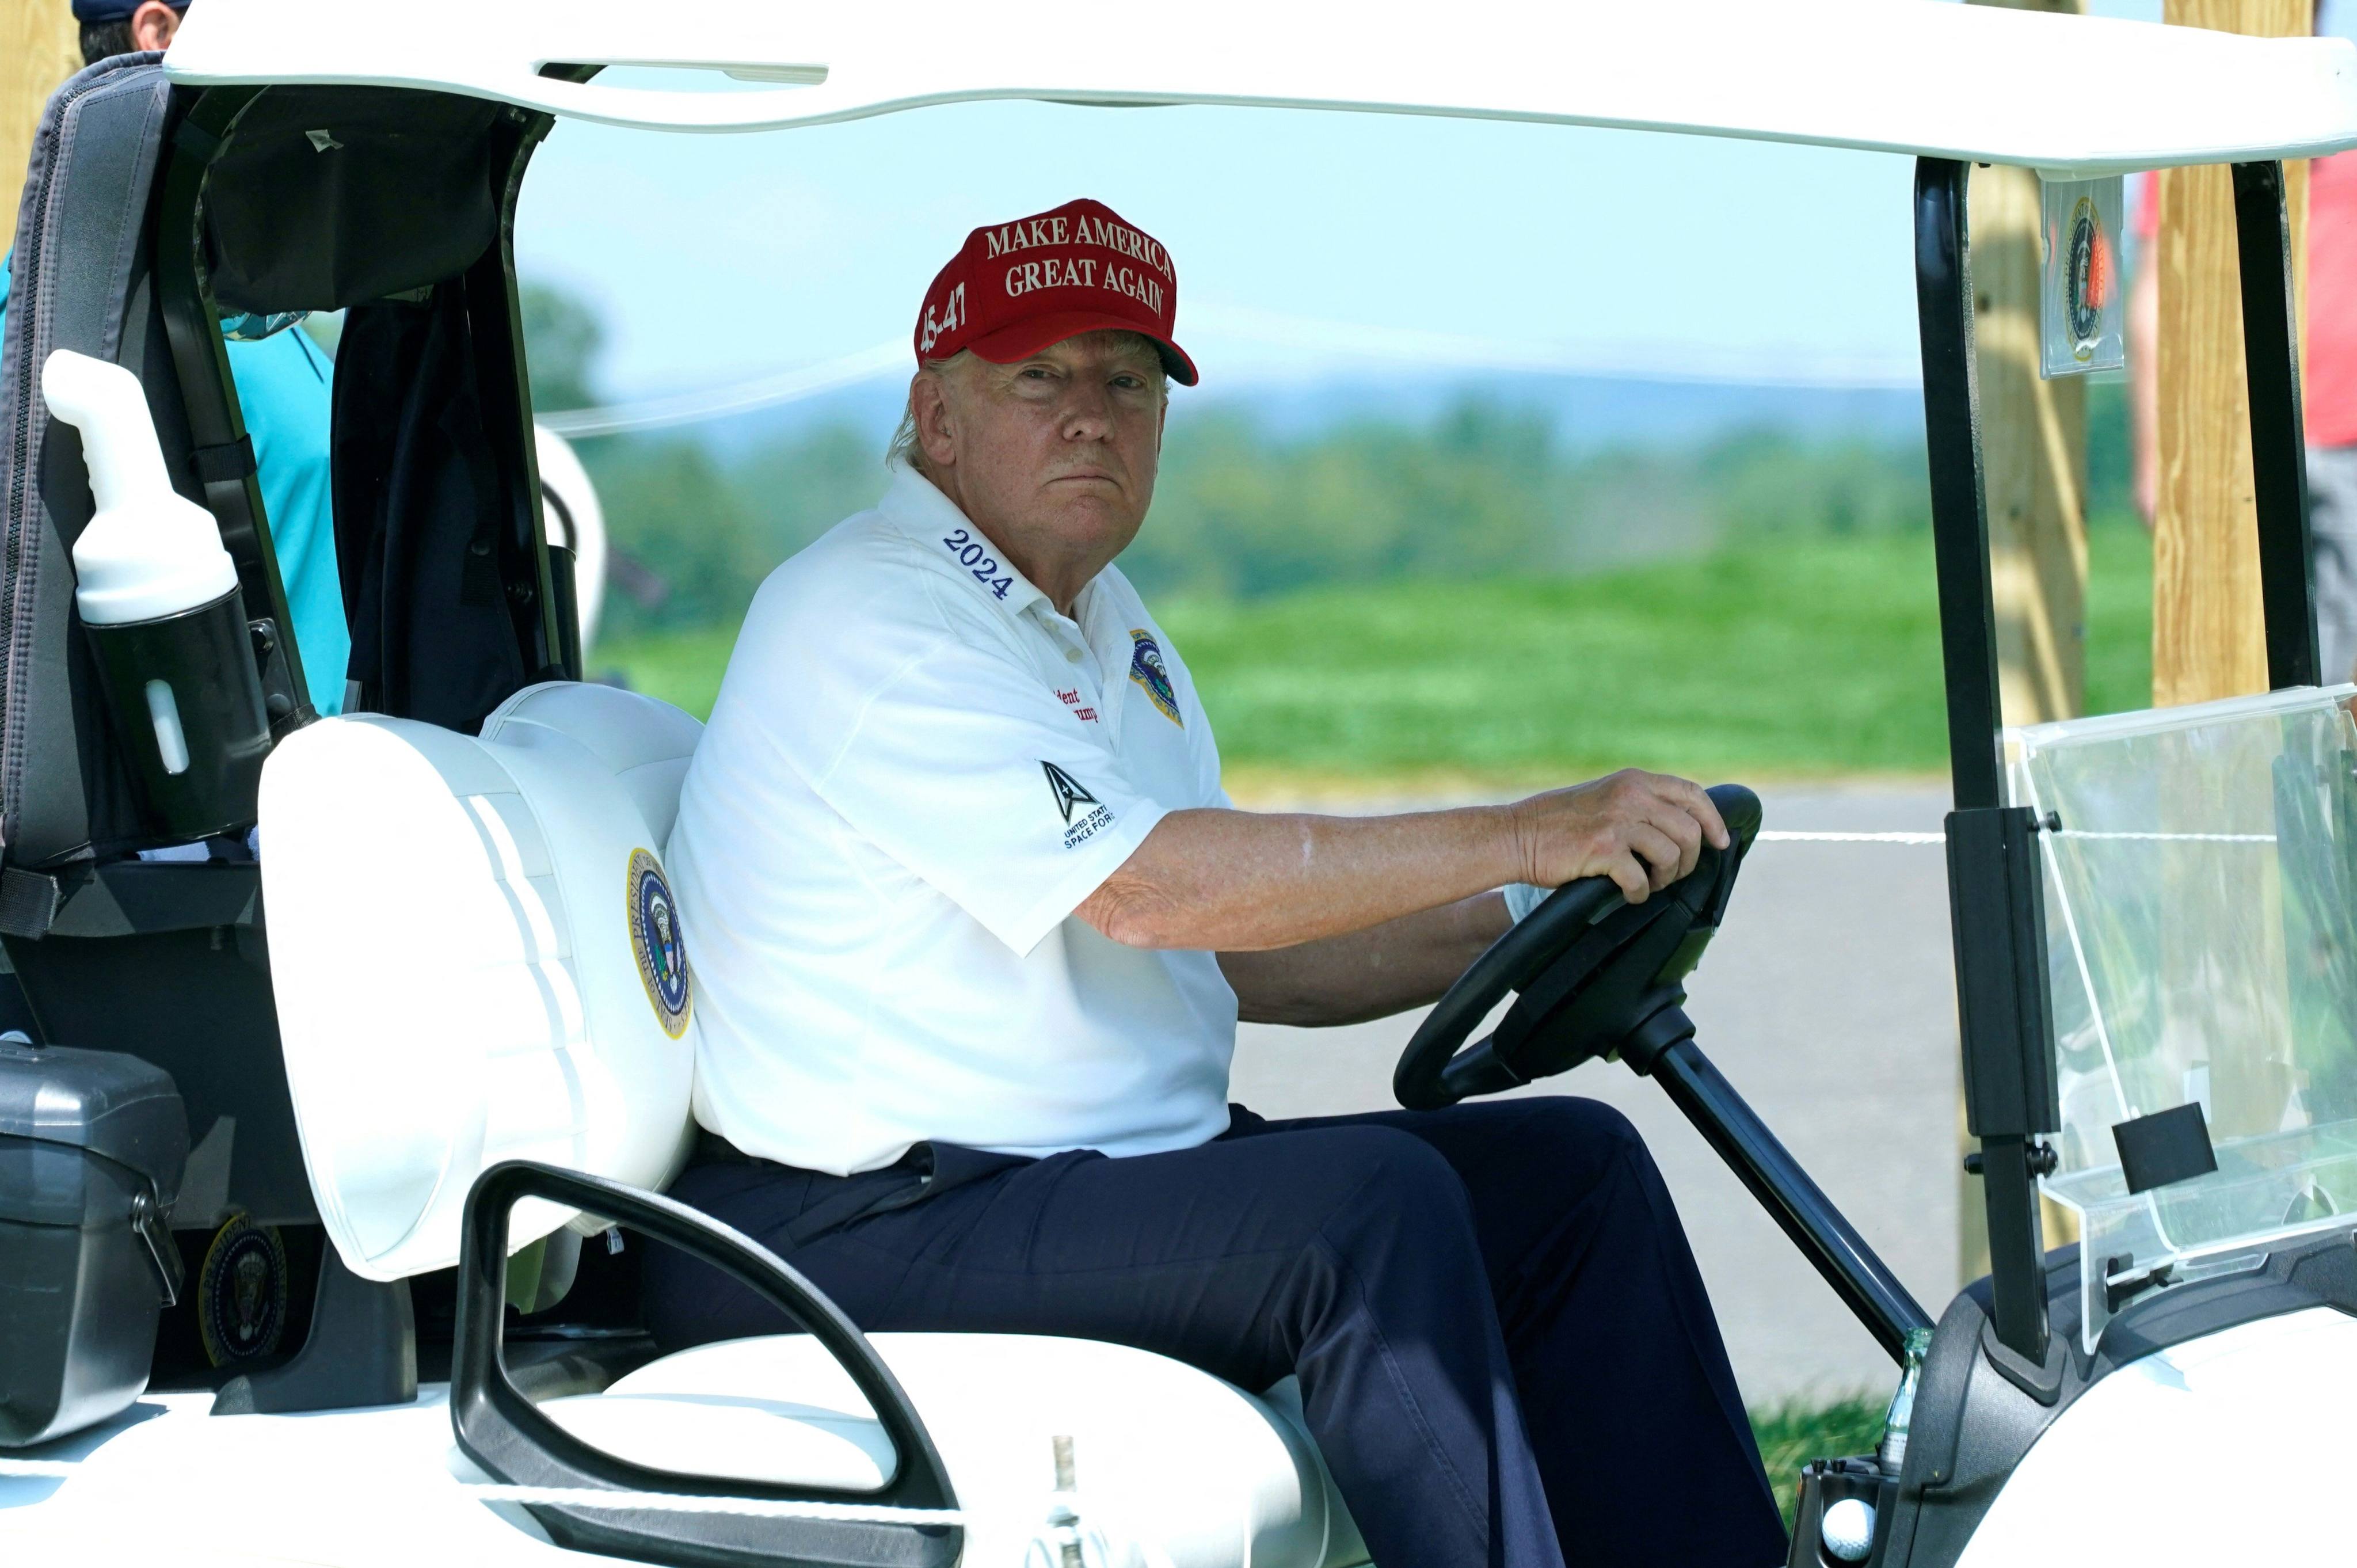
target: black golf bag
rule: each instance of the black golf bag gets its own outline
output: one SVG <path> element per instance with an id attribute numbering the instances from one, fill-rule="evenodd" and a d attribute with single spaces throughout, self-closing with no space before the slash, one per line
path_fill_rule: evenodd
<path id="1" fill-rule="evenodd" d="M 205 858 L 147 858 L 178 837 L 133 757 L 136 734 L 77 613 L 72 548 L 94 510 L 76 428 L 51 419 L 39 387 L 48 356 L 65 348 L 128 368 L 143 386 L 174 489 L 210 510 L 235 566 L 246 625 L 222 657 L 250 656 L 271 741 L 314 719 L 220 320 L 235 312 L 346 311 L 333 381 L 332 493 L 342 598 L 352 637 L 344 705 L 474 731 L 492 707 L 530 682 L 579 677 L 570 557 L 544 543 L 510 250 L 513 194 L 548 118 L 458 95 L 329 87 L 175 89 L 152 54 L 93 65 L 59 89 L 42 119 L 17 219 L 0 369 L 0 929 L 28 1039 L 0 1068 L 0 1253 L 13 1226 L 74 1230 L 40 1238 L 48 1279 L 0 1283 L 0 1444 L 82 1421 L 101 1419 L 140 1391 L 122 1369 L 145 1352 L 114 1344 L 102 1374 L 54 1364 L 92 1341 L 72 1325 L 103 1319 L 152 1326 L 228 1221 L 285 1230 L 294 1279 L 283 1350 L 314 1337 L 308 1260 L 318 1258 L 317 1298 L 396 1326 L 409 1306 L 359 1289 L 321 1246 L 282 1066 L 259 869 L 247 838 L 257 765 L 239 771 Z M 102 1112 L 114 1099 L 179 1098 L 186 1149 L 158 1131 L 128 1151 L 96 1133 L 63 1142 L 7 1120 L 7 1075 Z M 88 1173 L 77 1207 L 50 1201 L 59 1158 Z M 69 1324 L 31 1323 L 35 1297 L 54 1283 Z M 124 1053 L 155 1071 L 124 1073 L 81 1052 Z M 222 673 L 181 669 L 168 678 L 203 682 Z"/>

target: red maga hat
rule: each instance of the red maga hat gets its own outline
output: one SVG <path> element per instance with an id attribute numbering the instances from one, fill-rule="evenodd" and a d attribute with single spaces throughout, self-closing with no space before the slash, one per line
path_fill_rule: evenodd
<path id="1" fill-rule="evenodd" d="M 1083 198 L 1034 216 L 974 231 L 928 289 L 913 338 L 920 364 L 969 349 L 993 363 L 1012 363 L 1080 333 L 1106 329 L 1135 331 L 1156 342 L 1170 377 L 1185 385 L 1198 382 L 1197 368 L 1171 337 L 1176 306 L 1176 269 L 1164 247 L 1099 202 Z"/>

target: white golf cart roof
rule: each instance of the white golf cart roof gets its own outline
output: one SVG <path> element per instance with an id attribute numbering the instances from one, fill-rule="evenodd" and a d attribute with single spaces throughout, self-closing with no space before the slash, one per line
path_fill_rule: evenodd
<path id="1" fill-rule="evenodd" d="M 772 0 L 720 14 L 604 0 L 416 0 L 390 12 L 335 0 L 214 0 L 191 11 L 165 63 L 174 81 L 192 85 L 297 83 L 382 85 L 446 91 L 608 124 L 679 131 L 737 131 L 824 124 L 930 104 L 1008 97 L 1126 106 L 1206 103 L 1400 113 L 1640 128 L 1895 152 L 2029 166 L 2077 177 L 2180 164 L 2307 157 L 2357 146 L 2357 47 L 2342 39 L 2260 39 L 2154 24 L 1909 0 L 1691 0 L 1634 6 L 1622 0 L 1455 0 L 1447 6 L 1191 0 L 1175 5 L 1011 8 L 946 0 L 890 4 Z M 539 75 L 549 63 L 698 69 L 766 85 L 756 91 L 667 91 Z"/>

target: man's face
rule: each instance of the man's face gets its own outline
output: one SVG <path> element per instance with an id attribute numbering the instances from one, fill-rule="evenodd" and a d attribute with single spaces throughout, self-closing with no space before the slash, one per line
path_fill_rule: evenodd
<path id="1" fill-rule="evenodd" d="M 972 359 L 920 374 L 914 394 L 927 475 L 1062 608 L 1085 581 L 1131 542 L 1152 500 L 1167 403 L 1162 366 L 1153 344 L 1135 333 L 1100 330 L 1067 339 L 1006 366 Z"/>

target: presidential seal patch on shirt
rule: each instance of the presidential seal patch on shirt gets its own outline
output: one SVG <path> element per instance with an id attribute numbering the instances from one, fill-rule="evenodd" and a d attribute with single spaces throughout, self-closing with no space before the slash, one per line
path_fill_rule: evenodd
<path id="1" fill-rule="evenodd" d="M 692 1010 L 691 983 L 676 904 L 654 854 L 640 848 L 630 853 L 626 879 L 630 933 L 642 983 L 662 1027 L 674 1040 L 687 1028 Z"/>
<path id="2" fill-rule="evenodd" d="M 1174 724 L 1183 726 L 1175 689 L 1158 646 L 1149 633 L 1140 628 L 1132 628 L 1133 659 L 1129 672 L 1131 680 L 1144 690 L 1158 711 Z"/>

